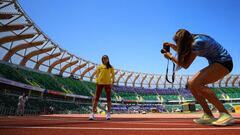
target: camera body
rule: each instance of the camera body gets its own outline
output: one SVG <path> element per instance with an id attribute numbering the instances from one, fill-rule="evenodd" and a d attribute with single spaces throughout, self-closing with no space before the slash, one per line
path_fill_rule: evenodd
<path id="1" fill-rule="evenodd" d="M 170 46 L 164 46 L 163 44 L 163 49 L 161 49 L 161 53 L 165 53 L 170 52 Z"/>

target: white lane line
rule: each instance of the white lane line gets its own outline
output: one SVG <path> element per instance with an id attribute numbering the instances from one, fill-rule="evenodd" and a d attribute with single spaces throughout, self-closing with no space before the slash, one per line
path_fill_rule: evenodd
<path id="1" fill-rule="evenodd" d="M 195 123 L 158 123 L 142 122 L 136 122 L 138 123 L 130 122 L 95 122 L 97 121 L 93 122 L 95 121 L 88 122 L 84 121 L 80 122 L 79 121 L 73 122 L 73 121 L 71 122 L 67 122 L 61 123 L 62 125 L 69 124 L 79 124 L 83 123 L 96 124 L 94 123 L 99 124 L 97 123 L 106 124 L 119 124 L 124 125 L 122 124 L 133 125 L 167 125 L 165 126 L 169 125 L 173 125 L 180 126 L 184 125 L 186 126 L 195 125 Z M 30 124 L 35 124 L 40 125 L 45 124 L 58 125 L 58 123 L 27 123 Z M 10 125 L 8 124 L 1 124 L 4 125 Z"/>
<path id="2" fill-rule="evenodd" d="M 163 123 L 159 123 L 145 122 L 108 122 L 111 123 L 123 124 L 127 124 L 134 125 L 132 124 L 137 125 L 192 125 L 195 123 L 190 124 L 192 123 L 186 124 L 188 123 L 165 123 L 167 122 Z"/>
<path id="3" fill-rule="evenodd" d="M 61 122 L 73 122 L 88 123 L 110 123 L 110 121 L 100 120 L 102 119 L 93 121 L 86 120 L 82 121 L 84 120 L 76 120 L 60 119 L 36 119 L 32 121 L 52 121 L 56 122 L 54 121 Z M 111 121 L 117 123 L 117 122 L 122 123 L 155 123 L 153 124 L 158 123 L 187 123 L 191 124 L 193 122 L 191 121 L 171 121 L 173 120 L 169 121 L 160 121 L 162 120 L 156 121 L 158 120 L 154 121 L 150 121 L 146 120 L 148 121 L 143 120 L 139 121 L 123 120 L 125 121 Z M 1 121 L 5 121 L 9 122 L 9 120 L 0 120 Z"/>
<path id="4" fill-rule="evenodd" d="M 72 119 L 67 119 L 61 118 L 55 119 L 39 118 L 34 119 L 28 118 L 18 118 L 2 119 L 0 117 L 0 121 L 4 121 L 15 120 L 26 120 L 30 119 L 35 121 L 36 120 L 51 121 L 65 120 L 64 121 L 68 120 L 66 121 L 71 120 L 69 121 L 76 120 L 76 121 L 79 119 L 74 119 L 70 120 Z M 171 120 L 173 119 L 169 120 L 160 120 L 162 119 L 154 120 L 128 120 L 130 119 L 122 120 L 121 118 L 121 121 L 132 121 L 136 122 L 140 121 L 151 122 L 184 122 L 182 121 L 187 122 L 192 121 L 190 120 Z M 88 118 L 85 118 L 86 121 L 88 121 Z M 105 120 L 100 118 L 99 119 L 100 120 Z M 119 119 L 115 119 L 114 118 L 112 119 L 117 120 Z M 84 119 L 80 119 L 78 120 L 82 120 Z M 98 120 L 98 118 L 96 118 L 97 120 Z"/>
<path id="5" fill-rule="evenodd" d="M 193 125 L 194 123 L 179 122 L 175 122 L 177 123 L 170 121 L 172 122 L 165 122 L 167 121 L 162 122 L 148 121 L 144 122 L 146 121 L 89 121 L 85 120 L 87 121 L 70 120 L 52 120 L 46 119 L 42 119 L 38 121 L 40 121 L 42 120 L 43 121 L 61 122 L 65 122 L 62 124 L 67 123 L 65 124 L 73 123 L 71 124 L 90 123 L 108 123 L 123 124 L 128 124 L 133 125 L 131 124 L 138 125 Z M 43 123 L 39 123 L 40 126 Z M 55 123 L 50 123 L 53 124 Z M 38 124 L 37 122 L 36 124 Z"/>
<path id="6" fill-rule="evenodd" d="M 70 130 L 119 130 L 132 131 L 130 130 L 139 131 L 171 131 L 181 131 L 185 130 L 190 131 L 194 131 L 205 130 L 203 131 L 210 130 L 240 130 L 240 127 L 220 127 L 204 128 L 112 128 L 90 127 L 35 127 L 31 126 L 27 127 L 15 126 L 0 126 L 0 128 L 9 129 L 53 129 Z"/>
<path id="7" fill-rule="evenodd" d="M 129 122 L 134 123 L 155 123 L 153 124 L 158 123 L 190 123 L 193 121 L 171 121 L 173 120 L 169 121 L 160 121 L 162 120 L 158 121 L 157 120 L 153 121 L 145 120 L 138 121 L 132 120 L 134 121 L 129 120 L 113 121 L 107 121 L 99 119 L 100 120 L 96 119 L 95 121 L 90 121 L 86 119 L 87 120 L 76 120 L 60 119 L 35 119 L 31 121 L 52 121 L 56 122 L 54 121 L 61 122 L 73 122 L 88 123 L 108 123 L 112 122 L 119 123 L 117 122 L 122 123 L 131 123 Z M 9 123 L 9 120 L 0 120 L 1 121 L 8 121 Z"/>

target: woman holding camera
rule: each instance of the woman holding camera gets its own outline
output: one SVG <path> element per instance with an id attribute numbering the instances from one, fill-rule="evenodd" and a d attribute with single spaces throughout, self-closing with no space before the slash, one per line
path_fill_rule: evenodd
<path id="1" fill-rule="evenodd" d="M 234 119 L 224 107 L 223 105 L 216 96 L 207 85 L 208 84 L 213 83 L 221 79 L 232 71 L 233 65 L 232 59 L 230 55 L 227 50 L 223 48 L 220 44 L 208 35 L 198 34 L 192 34 L 188 31 L 184 29 L 179 29 L 176 33 L 174 37 L 174 42 L 175 40 L 176 45 L 169 43 L 163 43 L 164 48 L 170 47 L 177 52 L 177 58 L 173 57 L 170 52 L 164 51 L 164 56 L 168 59 L 172 60 L 175 63 L 180 67 L 182 67 L 186 69 L 190 66 L 197 56 L 204 57 L 208 60 L 209 64 L 210 65 L 201 70 L 197 73 L 189 80 L 187 85 L 193 95 L 199 104 L 202 106 L 204 113 L 202 117 L 198 119 L 194 119 L 193 121 L 198 124 L 203 124 L 220 126 L 224 126 L 229 125 L 234 123 Z M 206 101 L 206 99 L 216 107 L 220 114 L 219 118 L 215 119 Z"/>

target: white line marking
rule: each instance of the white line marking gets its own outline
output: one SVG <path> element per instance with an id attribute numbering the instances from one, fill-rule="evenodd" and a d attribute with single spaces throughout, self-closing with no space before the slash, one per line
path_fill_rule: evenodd
<path id="1" fill-rule="evenodd" d="M 33 119 L 33 121 L 49 121 L 58 122 L 75 123 L 77 122 L 82 123 L 112 123 L 110 122 L 115 123 L 123 123 L 130 124 L 128 123 L 139 124 L 156 124 L 161 125 L 165 123 L 165 124 L 174 125 L 177 123 L 187 125 L 192 125 L 192 121 L 188 121 L 176 120 L 165 121 L 164 119 L 164 121 L 158 120 L 160 121 L 154 120 L 156 121 L 146 120 L 136 121 L 132 120 L 134 121 L 129 120 L 119 121 L 110 121 L 112 122 L 103 120 L 92 121 L 88 121 L 86 117 L 86 120 L 79 120 L 73 119 L 75 120 L 63 119 L 51 119 L 41 118 L 39 119 Z M 1 120 L 0 118 L 0 122 L 8 121 L 10 120 Z M 11 119 L 20 119 L 18 118 L 14 118 L 14 117 Z"/>
<path id="2" fill-rule="evenodd" d="M 109 123 L 124 124 L 128 124 L 133 125 L 131 124 L 138 125 L 193 125 L 194 123 L 179 122 L 178 120 L 178 122 L 168 121 L 169 122 L 163 121 L 165 122 L 159 121 L 145 121 L 147 122 L 143 121 L 91 121 L 85 120 L 87 121 L 70 120 L 57 119 L 53 120 L 46 119 L 42 119 L 38 121 L 43 121 L 56 122 L 63 122 L 67 124 L 72 123 L 72 124 L 89 123 Z M 50 123 L 53 124 L 55 123 Z"/>
<path id="3" fill-rule="evenodd" d="M 189 123 L 190 124 L 184 123 L 174 123 L 168 122 L 170 123 L 165 122 L 163 123 L 159 123 L 155 122 L 157 123 L 149 122 L 108 122 L 110 123 L 125 124 L 129 124 L 134 125 L 132 124 L 137 125 L 193 125 L 194 123 L 193 124 Z"/>
<path id="4" fill-rule="evenodd" d="M 171 131 L 181 131 L 185 130 L 190 131 L 194 131 L 205 130 L 203 131 L 210 130 L 240 130 L 240 127 L 220 127 L 204 128 L 112 128 L 90 127 L 35 127 L 31 126 L 27 127 L 15 126 L 0 126 L 0 128 L 11 129 L 55 129 L 72 130 L 123 130 L 127 131 L 131 130 L 138 131 L 160 131 L 164 130 Z"/>

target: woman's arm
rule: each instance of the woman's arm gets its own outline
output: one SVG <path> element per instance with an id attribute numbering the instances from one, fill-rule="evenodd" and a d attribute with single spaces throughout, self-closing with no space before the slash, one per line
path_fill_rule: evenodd
<path id="1" fill-rule="evenodd" d="M 112 83 L 113 85 L 115 80 L 113 79 L 115 79 L 115 75 L 114 68 L 111 69 L 111 75 Z"/>
<path id="2" fill-rule="evenodd" d="M 96 72 L 96 83 L 98 83 L 99 75 L 99 71 L 100 73 L 99 68 L 97 68 L 95 72 Z"/>
<path id="3" fill-rule="evenodd" d="M 197 55 L 193 53 L 190 53 L 189 58 L 188 59 L 183 62 L 185 63 L 182 63 L 178 62 L 177 58 L 174 57 L 170 54 L 172 53 L 164 53 L 164 56 L 169 59 L 171 60 L 179 66 L 180 66 L 186 69 L 190 66 L 195 59 Z"/>

